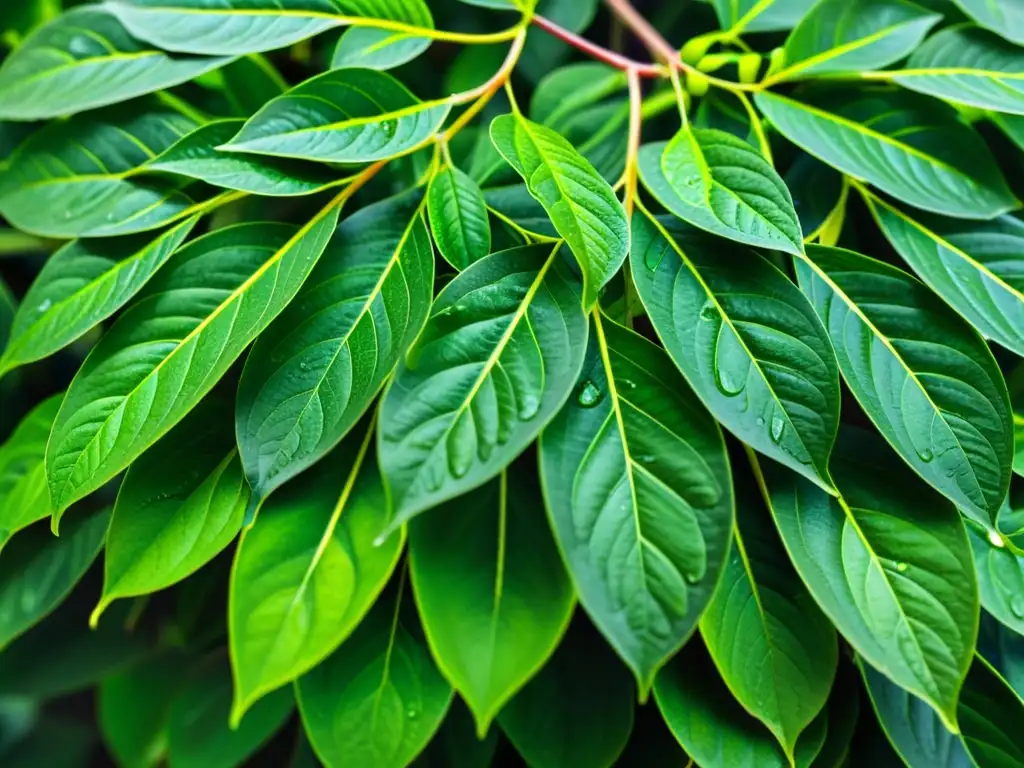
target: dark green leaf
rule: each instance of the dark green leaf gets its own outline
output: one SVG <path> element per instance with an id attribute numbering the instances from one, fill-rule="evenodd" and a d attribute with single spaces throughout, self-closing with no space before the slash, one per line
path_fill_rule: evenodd
<path id="1" fill-rule="evenodd" d="M 248 117 L 253 114 L 269 100 L 281 95 L 288 89 L 288 85 L 282 76 L 266 58 L 258 53 L 238 58 L 218 71 L 223 79 L 225 94 L 239 116 Z"/>
<path id="2" fill-rule="evenodd" d="M 1024 764 L 1024 749 L 1020 742 L 1020 735 L 1024 726 L 1024 702 L 1001 675 L 983 658 L 976 656 L 964 685 L 958 708 L 964 746 L 977 765 L 986 768 L 1016 768 Z"/>
<path id="3" fill-rule="evenodd" d="M 737 34 L 742 32 L 775 31 L 790 29 L 800 21 L 817 0 L 710 0 L 715 10 L 723 30 L 731 30 Z"/>
<path id="4" fill-rule="evenodd" d="M 490 253 L 491 235 L 486 204 L 483 194 L 474 181 L 462 171 L 452 166 L 447 166 L 436 173 L 431 182 L 428 197 L 428 205 L 431 230 L 440 253 L 452 266 L 461 271 Z"/>
<path id="5" fill-rule="evenodd" d="M 970 523 L 966 526 L 973 550 L 981 603 L 984 608 L 1001 623 L 1019 634 L 1024 633 L 1024 558 L 1009 549 L 1003 537 L 994 529 L 983 529 L 979 526 Z"/>
<path id="6" fill-rule="evenodd" d="M 1024 45 L 1024 8 L 1014 2 L 990 2 L 990 0 L 953 0 L 961 9 L 980 24 L 996 32 L 1009 40 L 1018 44 Z"/>
<path id="7" fill-rule="evenodd" d="M 627 85 L 626 73 L 602 63 L 594 62 L 572 63 L 553 71 L 539 83 L 531 99 L 529 114 L 531 120 L 548 126 L 560 132 L 579 110 L 589 107 L 612 95 L 624 91 Z"/>

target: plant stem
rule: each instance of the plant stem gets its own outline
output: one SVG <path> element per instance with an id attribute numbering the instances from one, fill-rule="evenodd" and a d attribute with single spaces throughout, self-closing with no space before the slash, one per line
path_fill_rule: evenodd
<path id="1" fill-rule="evenodd" d="M 451 101 L 457 104 L 475 100 L 455 122 L 439 136 L 439 140 L 446 143 L 477 115 L 487 104 L 490 100 L 508 81 L 516 65 L 524 47 L 526 36 L 526 27 L 522 26 L 514 39 L 507 56 L 500 69 L 487 82 L 475 89 L 451 96 Z"/>
<path id="2" fill-rule="evenodd" d="M 606 0 L 606 3 L 615 15 L 619 17 L 636 35 L 656 57 L 660 57 L 670 66 L 677 66 L 679 58 L 677 49 L 673 46 L 634 8 L 628 0 Z"/>
<path id="3" fill-rule="evenodd" d="M 663 67 L 653 64 L 638 62 L 588 40 L 562 27 L 549 19 L 535 14 L 532 19 L 532 23 L 555 37 L 600 61 L 623 71 L 636 71 L 640 77 L 663 77 L 668 73 Z"/>
<path id="4" fill-rule="evenodd" d="M 626 160 L 623 174 L 624 194 L 624 207 L 626 212 L 627 220 L 631 220 L 637 191 L 637 158 L 641 142 L 642 130 L 642 118 L 643 102 L 639 76 L 634 69 L 627 72 L 629 93 L 630 116 Z"/>
<path id="5" fill-rule="evenodd" d="M 389 20 L 367 17 L 344 17 L 330 16 L 339 26 L 360 27 L 367 27 L 400 33 L 413 37 L 420 37 L 453 43 L 470 44 L 488 44 L 504 42 L 514 38 L 520 32 L 521 24 L 493 33 L 460 33 L 415 26 Z"/>

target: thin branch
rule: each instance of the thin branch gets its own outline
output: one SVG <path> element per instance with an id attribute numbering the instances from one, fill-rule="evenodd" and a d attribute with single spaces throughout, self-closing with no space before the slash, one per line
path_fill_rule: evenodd
<path id="1" fill-rule="evenodd" d="M 476 116 L 487 104 L 490 100 L 508 81 L 518 61 L 524 47 L 526 36 L 526 28 L 522 27 L 514 39 L 506 58 L 501 67 L 492 78 L 478 88 L 455 95 L 450 98 L 452 102 L 457 104 L 475 100 L 473 104 L 465 110 L 453 124 L 439 136 L 439 140 L 446 143 Z"/>
<path id="2" fill-rule="evenodd" d="M 552 21 L 540 15 L 533 15 L 532 23 L 555 37 L 580 50 L 598 60 L 624 71 L 636 71 L 639 76 L 651 78 L 664 76 L 668 73 L 663 67 L 653 64 L 638 62 L 588 40 L 564 28 Z"/>
<path id="3" fill-rule="evenodd" d="M 631 4 L 628 0 L 605 0 L 608 6 L 637 36 L 654 55 L 661 58 L 671 66 L 675 66 L 679 60 L 678 52 Z"/>
<path id="4" fill-rule="evenodd" d="M 637 160 L 641 142 L 642 132 L 642 114 L 643 104 L 642 93 L 639 76 L 634 70 L 629 70 L 628 74 L 630 117 L 625 167 L 623 173 L 624 195 L 624 206 L 628 220 L 631 220 L 637 191 Z"/>

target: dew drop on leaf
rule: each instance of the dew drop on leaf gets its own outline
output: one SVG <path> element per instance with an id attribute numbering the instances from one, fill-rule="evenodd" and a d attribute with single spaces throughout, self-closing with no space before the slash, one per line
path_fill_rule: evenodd
<path id="1" fill-rule="evenodd" d="M 897 572 L 901 573 L 905 572 L 908 568 L 908 563 L 900 561 L 896 563 L 896 568 Z"/>
<path id="2" fill-rule="evenodd" d="M 923 462 L 927 463 L 932 461 L 934 457 L 934 454 L 932 450 L 928 448 L 916 450 L 919 457 Z"/>
<path id="3" fill-rule="evenodd" d="M 781 416 L 775 415 L 772 419 L 770 431 L 770 435 L 773 442 L 778 443 L 784 433 L 785 423 Z"/>
<path id="4" fill-rule="evenodd" d="M 578 388 L 577 399 L 579 405 L 585 408 L 591 408 L 596 406 L 604 399 L 604 392 L 591 381 L 586 381 Z"/>
<path id="5" fill-rule="evenodd" d="M 39 312 L 45 312 L 52 306 L 52 302 L 50 299 L 46 299 L 38 305 L 37 310 Z"/>
<path id="6" fill-rule="evenodd" d="M 716 361 L 714 373 L 717 388 L 725 395 L 731 397 L 738 395 L 745 389 L 745 382 L 735 377 L 733 373 L 727 368 L 717 363 Z"/>
<path id="7" fill-rule="evenodd" d="M 1001 536 L 998 532 L 994 530 L 990 530 L 988 533 L 988 538 L 991 545 L 998 548 L 1003 548 L 1005 544 Z"/>
<path id="8" fill-rule="evenodd" d="M 528 421 L 534 417 L 538 412 L 540 408 L 540 398 L 533 392 L 522 394 L 519 400 L 518 416 L 523 421 Z"/>

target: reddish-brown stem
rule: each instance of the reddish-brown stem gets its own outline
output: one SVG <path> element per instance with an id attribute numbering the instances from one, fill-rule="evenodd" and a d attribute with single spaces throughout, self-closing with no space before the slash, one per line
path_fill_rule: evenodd
<path id="1" fill-rule="evenodd" d="M 599 60 L 623 71 L 635 71 L 638 76 L 652 78 L 665 76 L 666 72 L 663 68 L 655 64 L 638 62 L 592 42 L 564 28 L 552 21 L 542 16 L 535 14 L 532 18 L 532 23 L 557 38 Z"/>
<path id="2" fill-rule="evenodd" d="M 607 4 L 614 14 L 619 18 L 629 27 L 654 55 L 663 59 L 671 66 L 675 66 L 679 59 L 678 51 L 640 14 L 636 11 L 628 0 L 606 0 Z"/>

